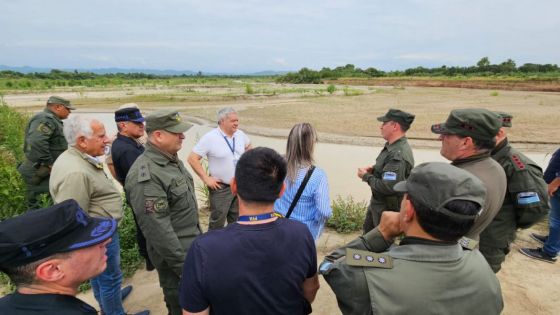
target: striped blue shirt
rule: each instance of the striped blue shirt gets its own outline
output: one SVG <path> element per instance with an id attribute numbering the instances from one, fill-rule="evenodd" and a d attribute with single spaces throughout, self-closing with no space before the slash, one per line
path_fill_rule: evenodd
<path id="1" fill-rule="evenodd" d="M 325 173 L 321 168 L 316 167 L 309 180 L 301 196 L 290 217 L 290 218 L 301 222 L 307 225 L 315 241 L 318 239 L 322 232 L 325 222 L 332 216 L 332 211 L 330 203 L 328 181 Z M 274 207 L 276 212 L 286 215 L 293 200 L 307 172 L 308 168 L 303 168 L 298 170 L 295 183 L 293 185 L 287 178 L 285 181 L 286 189 L 281 198 L 276 200 Z"/>

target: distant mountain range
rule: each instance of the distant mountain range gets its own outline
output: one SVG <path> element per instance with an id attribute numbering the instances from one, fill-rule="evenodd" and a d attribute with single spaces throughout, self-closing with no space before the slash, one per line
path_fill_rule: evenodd
<path id="1" fill-rule="evenodd" d="M 80 72 L 91 72 L 97 74 L 124 73 L 141 73 L 157 75 L 173 75 L 177 76 L 185 74 L 186 75 L 197 75 L 199 72 L 188 70 L 162 70 L 146 69 L 124 68 L 107 68 L 83 69 L 55 68 L 58 70 L 72 72 L 76 70 Z M 28 66 L 16 67 L 0 65 L 0 71 L 14 71 L 22 73 L 34 73 L 32 72 L 46 73 L 50 72 L 53 68 L 32 67 Z M 286 74 L 289 71 L 259 71 L 261 72 L 249 73 L 219 73 L 201 72 L 202 75 L 210 76 L 213 75 L 237 75 L 260 76 L 270 76 Z"/>

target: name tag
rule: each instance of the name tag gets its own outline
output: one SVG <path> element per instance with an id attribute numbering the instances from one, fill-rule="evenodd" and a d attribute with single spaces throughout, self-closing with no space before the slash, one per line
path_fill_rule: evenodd
<path id="1" fill-rule="evenodd" d="M 517 194 L 517 203 L 521 205 L 526 205 L 530 204 L 539 203 L 540 199 L 537 193 L 535 192 L 523 192 Z"/>
<path id="2" fill-rule="evenodd" d="M 382 179 L 392 181 L 397 180 L 397 174 L 394 172 L 384 172 L 383 175 Z"/>

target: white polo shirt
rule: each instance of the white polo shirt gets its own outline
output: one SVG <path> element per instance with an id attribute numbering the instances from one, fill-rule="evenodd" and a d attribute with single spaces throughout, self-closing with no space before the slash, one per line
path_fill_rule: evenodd
<path id="1" fill-rule="evenodd" d="M 235 166 L 240 157 L 245 152 L 245 148 L 251 143 L 248 137 L 242 130 L 237 130 L 233 135 L 233 137 L 229 137 L 224 134 L 218 126 L 204 135 L 195 146 L 192 151 L 202 157 L 208 157 L 208 162 L 209 172 L 211 176 L 220 179 L 223 183 L 230 184 L 231 180 L 234 176 L 235 170 Z"/>

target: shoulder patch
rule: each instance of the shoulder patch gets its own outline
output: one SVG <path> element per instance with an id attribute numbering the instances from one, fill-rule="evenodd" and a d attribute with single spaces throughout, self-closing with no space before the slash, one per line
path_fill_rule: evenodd
<path id="1" fill-rule="evenodd" d="M 142 182 L 147 181 L 151 179 L 150 171 L 148 166 L 147 163 L 143 163 L 139 165 L 138 174 L 138 182 Z"/>
<path id="2" fill-rule="evenodd" d="M 537 204 L 541 201 L 540 200 L 538 193 L 533 191 L 529 191 L 525 192 L 521 192 L 517 194 L 517 204 L 522 205 L 528 205 Z"/>
<path id="3" fill-rule="evenodd" d="M 392 269 L 393 267 L 393 258 L 387 254 L 376 253 L 357 249 L 347 248 L 346 251 L 346 261 L 347 265 L 354 266 L 371 267 L 375 268 Z"/>
<path id="4" fill-rule="evenodd" d="M 146 214 L 152 214 L 162 212 L 168 209 L 168 203 L 165 197 L 158 197 L 156 198 L 146 198 L 144 204 L 144 209 Z"/>
<path id="5" fill-rule="evenodd" d="M 519 170 L 524 170 L 526 169 L 526 165 L 525 164 L 517 154 L 513 154 L 510 158 L 516 170 L 521 171 Z"/>
<path id="6" fill-rule="evenodd" d="M 47 135 L 51 135 L 53 132 L 54 131 L 48 123 L 42 122 L 38 124 L 36 130 L 41 133 Z"/>
<path id="7" fill-rule="evenodd" d="M 458 244 L 464 248 L 466 248 L 464 249 L 474 250 L 478 244 L 478 243 L 479 242 L 474 240 L 463 236 L 462 238 L 458 240 Z"/>
<path id="8" fill-rule="evenodd" d="M 383 173 L 382 178 L 383 180 L 388 181 L 393 181 L 397 180 L 397 172 L 387 171 Z"/>

